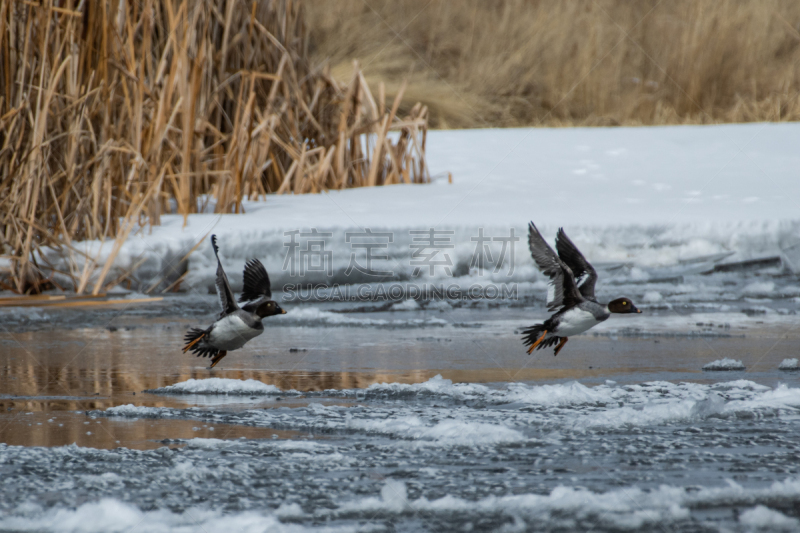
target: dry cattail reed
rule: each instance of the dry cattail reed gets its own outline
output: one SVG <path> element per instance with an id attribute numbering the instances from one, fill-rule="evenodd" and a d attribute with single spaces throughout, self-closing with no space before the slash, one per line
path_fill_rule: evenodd
<path id="1" fill-rule="evenodd" d="M 240 213 L 242 201 L 271 193 L 311 193 L 328 189 L 429 181 L 424 155 L 427 109 L 419 104 L 400 117 L 398 96 L 391 105 L 375 100 L 357 65 L 348 84 L 337 82 L 325 68 L 311 67 L 306 50 L 307 39 L 301 1 L 151 0 L 46 0 L 39 2 L 0 0 L 0 260 L 2 287 L 23 293 L 40 291 L 50 273 L 43 250 L 53 247 L 76 259 L 65 274 L 79 293 L 90 289 L 95 295 L 104 288 L 110 267 L 125 238 L 143 224 L 158 224 L 161 213 L 170 212 L 171 201 L 184 217 L 198 210 L 203 198 L 216 197 L 216 212 Z M 80 257 L 75 240 L 115 238 L 111 257 L 101 266 L 91 257 Z"/>

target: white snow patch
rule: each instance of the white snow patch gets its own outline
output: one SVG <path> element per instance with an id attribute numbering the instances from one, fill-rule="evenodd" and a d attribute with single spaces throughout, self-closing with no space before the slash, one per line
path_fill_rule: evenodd
<path id="1" fill-rule="evenodd" d="M 736 360 L 729 358 L 724 358 L 722 359 L 713 361 L 703 366 L 701 370 L 708 371 L 741 371 L 745 370 L 745 366 L 741 360 Z"/>
<path id="2" fill-rule="evenodd" d="M 333 527 L 309 528 L 299 525 L 281 523 L 276 516 L 250 511 L 239 513 L 226 513 L 201 507 L 193 508 L 180 513 L 174 513 L 168 510 L 143 511 L 132 505 L 110 498 L 105 498 L 98 501 L 82 504 L 76 509 L 54 509 L 32 516 L 18 516 L 0 515 L 0 530 L 47 532 L 58 533 L 119 533 L 136 530 L 151 533 L 195 533 L 199 531 L 234 531 L 244 533 L 299 533 L 309 531 L 339 532 L 352 531 L 353 527 Z M 295 509 L 283 509 L 284 514 Z"/>
<path id="3" fill-rule="evenodd" d="M 797 358 L 788 358 L 783 360 L 780 364 L 778 368 L 781 370 L 788 371 L 800 370 L 800 360 Z"/>

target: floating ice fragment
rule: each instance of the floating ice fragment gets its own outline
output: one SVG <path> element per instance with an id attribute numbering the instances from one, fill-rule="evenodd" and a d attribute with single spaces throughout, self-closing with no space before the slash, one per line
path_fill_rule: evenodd
<path id="1" fill-rule="evenodd" d="M 800 361 L 796 358 L 788 358 L 783 360 L 780 364 L 778 368 L 784 371 L 796 371 L 800 370 Z"/>
<path id="2" fill-rule="evenodd" d="M 755 282 L 748 285 L 743 289 L 744 294 L 749 295 L 768 295 L 773 293 L 775 288 L 775 283 L 770 281 L 768 282 Z"/>
<path id="3" fill-rule="evenodd" d="M 279 394 L 284 393 L 276 386 L 252 379 L 243 380 L 224 378 L 208 378 L 204 379 L 191 379 L 168 386 L 146 391 L 159 394 L 215 394 L 238 395 L 262 395 Z"/>
<path id="4" fill-rule="evenodd" d="M 401 302 L 395 303 L 391 306 L 391 311 L 415 311 L 419 309 L 419 304 L 413 299 L 407 299 Z"/>
<path id="5" fill-rule="evenodd" d="M 389 479 L 385 484 L 381 490 L 381 497 L 387 508 L 399 512 L 403 510 L 408 505 L 407 490 L 405 482 Z"/>
<path id="6" fill-rule="evenodd" d="M 728 358 L 724 358 L 722 359 L 713 361 L 703 366 L 701 370 L 708 371 L 742 371 L 746 369 L 742 361 Z"/>
<path id="7" fill-rule="evenodd" d="M 657 291 L 647 291 L 644 295 L 642 300 L 646 303 L 657 303 L 663 301 L 663 297 L 661 293 Z"/>
<path id="8" fill-rule="evenodd" d="M 740 515 L 739 522 L 749 529 L 757 530 L 780 531 L 797 531 L 800 527 L 800 520 L 786 516 L 780 512 L 769 508 L 763 505 L 759 505 L 754 508 L 748 510 Z"/>

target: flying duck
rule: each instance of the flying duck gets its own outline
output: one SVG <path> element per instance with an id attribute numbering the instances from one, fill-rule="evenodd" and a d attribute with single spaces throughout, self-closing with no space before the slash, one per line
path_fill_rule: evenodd
<path id="1" fill-rule="evenodd" d="M 523 341 L 526 346 L 530 346 L 527 353 L 557 344 L 554 355 L 558 354 L 571 336 L 580 334 L 609 318 L 611 313 L 627 314 L 632 313 L 641 313 L 628 297 L 618 298 L 605 305 L 598 303 L 595 296 L 596 271 L 567 236 L 562 227 L 558 230 L 556 238 L 557 255 L 544 239 L 532 221 L 529 225 L 529 247 L 533 258 L 539 270 L 550 278 L 548 290 L 547 309 L 556 312 L 544 323 L 531 326 L 523 331 Z"/>
<path id="2" fill-rule="evenodd" d="M 212 234 L 211 239 L 214 252 L 218 263 L 215 282 L 222 309 L 215 322 L 208 329 L 190 328 L 185 337 L 184 353 L 190 350 L 198 356 L 205 357 L 212 357 L 210 368 L 214 367 L 226 356 L 228 351 L 239 349 L 251 339 L 264 332 L 262 321 L 264 317 L 287 313 L 271 297 L 271 290 L 269 277 L 262 263 L 257 259 L 252 259 L 246 262 L 244 270 L 244 287 L 239 302 L 249 302 L 240 307 L 235 300 L 226 275 L 219 259 L 216 236 Z"/>

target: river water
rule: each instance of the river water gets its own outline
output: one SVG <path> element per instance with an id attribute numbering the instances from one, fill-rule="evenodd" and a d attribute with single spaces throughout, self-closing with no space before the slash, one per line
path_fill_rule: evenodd
<path id="1" fill-rule="evenodd" d="M 206 323 L 216 310 L 214 296 L 173 296 L 161 302 L 93 310 L 47 309 L 2 310 L 0 336 L 0 531 L 461 531 L 480 530 L 605 531 L 632 530 L 698 531 L 800 530 L 800 373 L 778 369 L 784 360 L 800 357 L 800 333 L 793 299 L 755 312 L 746 305 L 643 306 L 642 316 L 616 316 L 587 334 L 572 338 L 557 358 L 550 349 L 526 355 L 518 330 L 547 316 L 540 305 L 480 302 L 416 305 L 285 303 L 290 314 L 265 320 L 265 333 L 209 371 L 208 361 L 180 353 L 186 327 Z M 702 371 L 703 365 L 726 358 L 743 362 L 744 370 Z"/>

